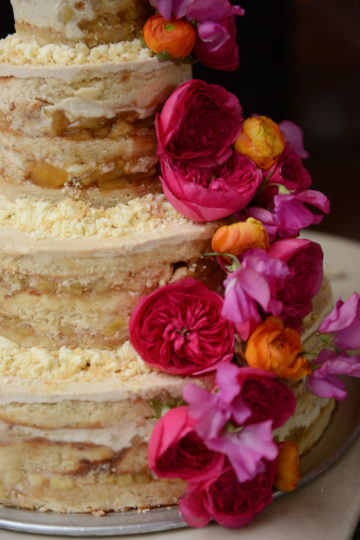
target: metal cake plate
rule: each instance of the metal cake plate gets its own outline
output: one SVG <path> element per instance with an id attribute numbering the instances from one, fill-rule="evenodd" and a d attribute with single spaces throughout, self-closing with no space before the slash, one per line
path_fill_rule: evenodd
<path id="1" fill-rule="evenodd" d="M 151 510 L 144 512 L 131 511 L 124 513 L 110 513 L 100 517 L 87 514 L 61 514 L 49 512 L 45 513 L 34 511 L 0 507 L 0 528 L 14 531 L 40 534 L 70 536 L 89 536 L 98 537 L 147 533 L 182 528 L 187 526 L 180 515 L 178 507 L 162 508 Z M 301 458 L 300 463 L 301 478 L 299 487 L 304 485 L 316 478 L 341 458 L 360 433 L 360 380 L 354 379 L 347 379 L 348 396 L 345 401 L 338 403 L 333 415 L 332 420 L 318 444 L 305 456 Z M 274 494 L 274 498 L 278 498 L 288 494 L 279 491 Z"/>

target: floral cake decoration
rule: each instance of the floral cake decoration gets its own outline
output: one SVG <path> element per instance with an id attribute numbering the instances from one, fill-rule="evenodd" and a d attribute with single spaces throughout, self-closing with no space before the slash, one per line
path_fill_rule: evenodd
<path id="1" fill-rule="evenodd" d="M 301 229 L 320 222 L 330 210 L 329 200 L 321 192 L 311 189 L 311 178 L 302 162 L 307 157 L 301 129 L 290 121 L 277 123 L 265 116 L 253 115 L 244 120 L 242 108 L 236 96 L 219 86 L 192 79 L 178 87 L 171 95 L 156 119 L 156 131 L 164 195 L 179 213 L 196 222 L 221 221 L 212 239 L 212 252 L 203 256 L 215 257 L 224 272 L 223 297 L 195 279 L 186 278 L 161 288 L 142 298 L 132 314 L 129 326 L 130 340 L 144 361 L 156 369 L 172 375 L 193 376 L 213 372 L 214 382 L 212 390 L 208 391 L 192 383 L 185 383 L 182 403 L 170 409 L 166 403 L 153 405 L 158 417 L 149 445 L 148 458 L 151 470 L 158 478 L 180 478 L 186 482 L 186 491 L 179 503 L 180 510 L 189 525 L 200 528 L 212 519 L 226 527 L 242 527 L 273 500 L 273 490 L 293 491 L 299 482 L 299 451 L 293 442 L 277 442 L 273 432 L 295 413 L 296 399 L 288 381 L 306 380 L 307 390 L 322 398 L 345 399 L 347 394 L 341 375 L 360 376 L 360 297 L 356 292 L 345 302 L 339 298 L 333 311 L 321 322 L 317 333 L 319 345 L 315 351 L 305 351 L 301 339 L 301 325 L 312 310 L 312 300 L 320 289 L 323 276 L 323 253 L 320 245 L 299 236 Z M 151 38 L 166 44 L 165 50 L 176 58 L 186 57 L 191 51 L 212 67 L 236 68 L 234 17 L 244 13 L 240 7 L 231 6 L 227 0 L 156 0 L 157 13 L 149 22 Z M 161 35 L 165 32 L 172 34 L 177 44 L 170 45 Z M 144 39 L 151 48 L 150 38 L 144 28 Z M 180 41 L 185 49 L 177 48 Z"/>
<path id="2" fill-rule="evenodd" d="M 148 19 L 143 30 L 143 43 L 161 59 L 166 60 L 172 59 L 179 62 L 193 61 L 194 57 L 199 61 L 212 68 L 230 71 L 236 70 L 239 64 L 238 51 L 236 43 L 236 27 L 235 16 L 242 16 L 246 12 L 239 6 L 232 6 L 228 0 L 150 0 L 150 4 L 157 9 L 157 13 Z"/>

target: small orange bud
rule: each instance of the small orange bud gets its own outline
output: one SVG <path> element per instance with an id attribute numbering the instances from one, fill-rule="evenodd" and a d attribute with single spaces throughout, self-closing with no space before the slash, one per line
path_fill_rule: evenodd
<path id="1" fill-rule="evenodd" d="M 234 144 L 236 151 L 250 158 L 262 169 L 269 169 L 276 161 L 285 148 L 285 138 L 278 125 L 272 120 L 265 116 L 255 116 L 244 121 L 242 128 L 242 132 Z"/>
<path id="2" fill-rule="evenodd" d="M 245 353 L 245 358 L 249 366 L 262 369 L 273 372 L 278 377 L 293 380 L 297 380 L 311 373 L 311 367 L 308 359 L 299 355 L 303 351 L 300 334 L 295 330 L 291 328 L 285 328 L 283 321 L 279 318 L 270 316 L 264 322 L 260 324 L 250 336 Z"/>
<path id="3" fill-rule="evenodd" d="M 212 250 L 219 253 L 229 253 L 237 256 L 251 248 L 261 248 L 267 250 L 270 246 L 267 232 L 260 221 L 250 217 L 246 221 L 220 227 L 215 233 L 212 239 Z"/>
<path id="4" fill-rule="evenodd" d="M 277 460 L 277 469 L 274 481 L 274 485 L 277 489 L 288 492 L 293 490 L 297 487 L 300 476 L 299 471 L 299 454 L 298 447 L 295 443 L 288 441 L 281 443 Z"/>
<path id="5" fill-rule="evenodd" d="M 196 31 L 192 25 L 183 19 L 172 19 L 169 21 L 159 14 L 156 14 L 149 18 L 143 29 L 143 38 L 148 48 L 155 53 L 160 53 L 167 52 L 174 58 L 184 58 L 189 55 L 194 46 L 196 37 Z"/>

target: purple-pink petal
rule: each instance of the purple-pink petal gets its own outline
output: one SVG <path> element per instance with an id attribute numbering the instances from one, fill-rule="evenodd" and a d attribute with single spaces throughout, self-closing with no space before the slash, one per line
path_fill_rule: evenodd
<path id="1" fill-rule="evenodd" d="M 273 442 L 272 431 L 272 419 L 267 421 L 246 426 L 239 431 L 221 436 L 211 440 L 206 441 L 206 445 L 213 450 L 225 454 L 233 467 L 239 482 L 251 481 L 260 472 L 264 470 L 263 459 L 271 461 L 277 457 L 278 453 L 278 446 Z"/>
<path id="2" fill-rule="evenodd" d="M 285 120 L 281 122 L 280 121 L 279 126 L 285 137 L 285 140 L 290 143 L 293 148 L 299 156 L 303 159 L 307 158 L 309 156 L 308 152 L 304 149 L 303 138 L 303 133 L 300 127 L 296 124 L 289 120 Z"/>
<path id="3" fill-rule="evenodd" d="M 326 350 L 322 350 L 314 364 L 320 366 L 314 370 L 308 381 L 308 384 L 313 393 L 323 398 L 328 398 L 333 397 L 338 400 L 342 400 L 346 398 L 345 384 L 335 376 L 340 375 L 352 376 L 360 379 L 360 355 L 352 356 L 348 356 L 345 354 L 338 354 L 332 351 Z"/>
<path id="4" fill-rule="evenodd" d="M 360 294 L 354 293 L 345 303 L 339 298 L 333 311 L 325 318 L 320 326 L 319 331 L 323 333 L 331 333 L 335 334 L 334 340 L 336 345 L 341 349 L 350 350 L 354 350 L 360 348 Z"/>

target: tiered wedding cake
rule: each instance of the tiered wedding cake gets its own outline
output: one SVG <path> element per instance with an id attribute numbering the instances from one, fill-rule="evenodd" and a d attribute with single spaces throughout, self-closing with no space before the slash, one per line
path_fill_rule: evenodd
<path id="1" fill-rule="evenodd" d="M 192 77 L 190 65 L 160 60 L 140 42 L 137 35 L 153 11 L 147 0 L 12 0 L 17 32 L 0 43 L 0 380 L 0 502 L 5 505 L 63 512 L 122 511 L 131 508 L 145 508 L 176 503 L 185 490 L 185 481 L 175 478 L 157 478 L 148 466 L 147 446 L 156 422 L 151 404 L 173 406 L 181 401 L 183 387 L 189 379 L 210 392 L 215 382 L 211 369 L 188 377 L 163 372 L 145 363 L 129 342 L 129 317 L 142 297 L 185 278 L 198 280 L 214 291 L 219 291 L 225 275 L 214 257 L 202 256 L 211 250 L 211 238 L 219 225 L 218 221 L 196 222 L 180 215 L 166 199 L 160 187 L 154 118 L 173 90 Z M 277 432 L 279 440 L 296 439 L 302 453 L 313 445 L 329 421 L 334 401 L 321 399 L 307 391 L 304 379 L 288 382 L 297 397 L 297 410 Z M 321 317 L 329 311 L 330 293 L 326 283 L 316 297 L 313 313 L 303 325 L 303 335 L 309 346 Z"/>

